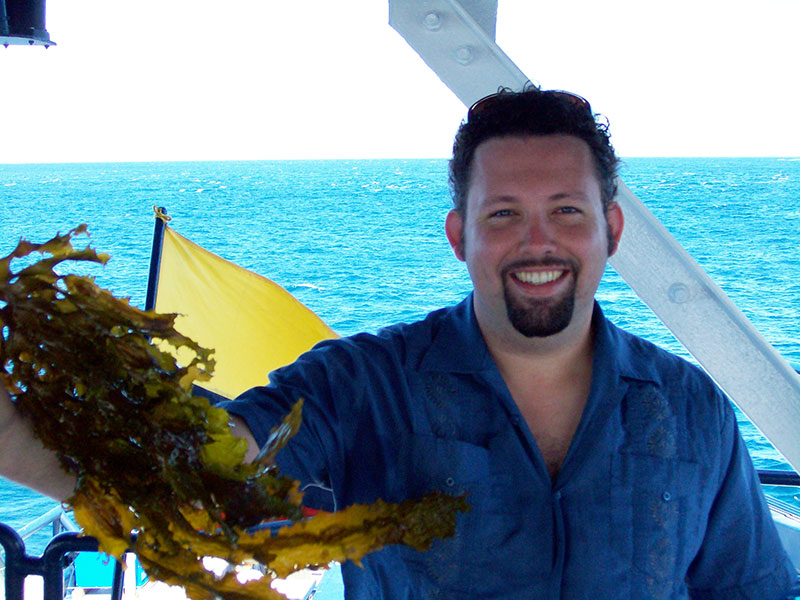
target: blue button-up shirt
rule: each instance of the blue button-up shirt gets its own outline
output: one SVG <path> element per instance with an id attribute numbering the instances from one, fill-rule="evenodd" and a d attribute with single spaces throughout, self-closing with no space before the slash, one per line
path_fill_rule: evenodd
<path id="1" fill-rule="evenodd" d="M 467 495 L 472 510 L 459 516 L 455 537 L 437 541 L 427 553 L 393 545 L 366 557 L 362 566 L 342 565 L 347 599 L 495 598 L 504 600 L 540 598 L 777 598 L 790 584 L 793 570 L 781 546 L 730 405 L 705 374 L 691 364 L 611 325 L 596 305 L 593 323 L 594 357 L 591 390 L 582 418 L 560 471 L 553 482 L 532 434 L 509 392 L 481 336 L 469 297 L 457 306 L 437 311 L 418 323 L 321 343 L 290 366 L 272 373 L 270 385 L 247 392 L 225 408 L 245 419 L 259 444 L 265 442 L 270 429 L 301 396 L 305 401 L 302 429 L 278 457 L 280 470 L 304 483 L 307 503 L 326 510 L 382 499 L 397 502 L 435 490 Z"/>

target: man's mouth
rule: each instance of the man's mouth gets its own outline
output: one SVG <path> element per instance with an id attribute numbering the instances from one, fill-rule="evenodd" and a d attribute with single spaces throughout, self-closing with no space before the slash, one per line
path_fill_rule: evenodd
<path id="1" fill-rule="evenodd" d="M 565 272 L 565 270 L 557 269 L 552 270 L 542 271 L 518 271 L 513 273 L 512 276 L 523 283 L 534 285 L 542 285 L 559 279 Z"/>

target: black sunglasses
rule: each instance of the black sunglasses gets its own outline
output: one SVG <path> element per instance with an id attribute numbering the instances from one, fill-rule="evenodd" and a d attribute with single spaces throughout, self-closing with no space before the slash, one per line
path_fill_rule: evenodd
<path id="1" fill-rule="evenodd" d="M 497 92 L 478 100 L 468 109 L 467 122 L 485 113 L 497 104 L 501 100 L 509 94 L 506 92 Z M 591 107 L 588 101 L 579 95 L 564 91 L 558 90 L 547 90 L 541 93 L 548 95 L 553 96 L 559 99 L 568 101 L 574 106 L 588 111 L 591 116 L 592 112 Z"/>

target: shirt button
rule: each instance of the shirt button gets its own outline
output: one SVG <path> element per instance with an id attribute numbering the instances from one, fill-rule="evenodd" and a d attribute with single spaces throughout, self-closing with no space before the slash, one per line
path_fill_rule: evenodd
<path id="1" fill-rule="evenodd" d="M 449 487 L 453 487 L 455 484 L 456 483 L 454 478 L 450 477 L 449 476 L 446 480 L 446 485 Z"/>
<path id="2" fill-rule="evenodd" d="M 662 495 L 662 499 L 666 502 L 669 502 L 671 499 L 671 495 L 669 491 L 664 491 Z"/>

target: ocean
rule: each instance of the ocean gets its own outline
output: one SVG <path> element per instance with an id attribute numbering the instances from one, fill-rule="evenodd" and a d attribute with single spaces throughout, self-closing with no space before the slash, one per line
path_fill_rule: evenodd
<path id="1" fill-rule="evenodd" d="M 416 320 L 431 310 L 461 300 L 471 288 L 464 266 L 454 258 L 443 233 L 444 218 L 450 206 L 445 159 L 412 160 L 269 161 L 0 165 L 0 257 L 11 251 L 21 236 L 38 243 L 87 222 L 92 246 L 113 256 L 105 268 L 93 270 L 99 283 L 140 307 L 144 304 L 153 227 L 153 205 L 166 206 L 175 230 L 219 255 L 279 282 L 341 334 L 376 330 L 387 323 Z M 787 360 L 800 367 L 800 159 L 637 158 L 624 160 L 623 179 Z M 686 351 L 610 267 L 597 295 L 608 316 L 619 325 L 687 358 Z M 0 479 L 0 520 L 18 528 L 53 506 L 53 502 L 12 483 Z M 741 428 L 757 467 L 787 469 L 780 456 L 742 416 Z M 33 553 L 43 547 L 44 534 L 28 541 Z M 792 501 L 797 489 L 780 491 L 782 499 Z"/>

